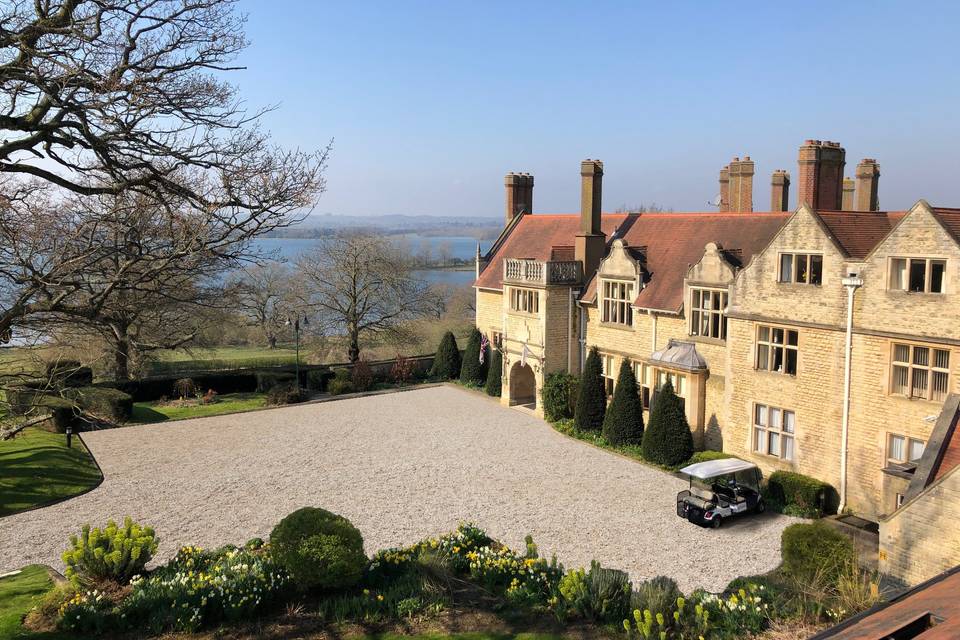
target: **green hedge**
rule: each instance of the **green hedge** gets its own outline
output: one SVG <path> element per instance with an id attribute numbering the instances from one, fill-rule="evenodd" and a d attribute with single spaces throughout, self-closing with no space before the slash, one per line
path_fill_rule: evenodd
<path id="1" fill-rule="evenodd" d="M 73 401 L 87 412 L 115 423 L 122 423 L 130 419 L 132 412 L 133 400 L 130 395 L 116 389 L 89 386 L 65 390 L 64 394 L 68 399 Z"/>
<path id="2" fill-rule="evenodd" d="M 91 367 L 84 367 L 79 361 L 73 360 L 58 360 L 47 362 L 45 370 L 47 379 L 55 386 L 59 388 L 81 386 L 87 386 L 93 383 L 93 373 Z"/>
<path id="3" fill-rule="evenodd" d="M 802 474 L 788 471 L 775 471 L 768 479 L 766 493 L 771 504 L 797 515 L 819 517 L 825 514 L 834 513 L 837 505 L 837 494 L 835 490 L 830 484 Z"/>
<path id="4" fill-rule="evenodd" d="M 556 372 L 548 375 L 541 391 L 541 398 L 546 419 L 552 422 L 572 418 L 574 413 L 579 385 L 579 379 L 574 375 L 563 372 Z"/>
<path id="5" fill-rule="evenodd" d="M 731 458 L 736 456 L 719 451 L 711 450 L 705 450 L 694 453 L 689 460 L 682 464 L 681 466 L 687 466 L 703 462 L 715 460 Z"/>
<path id="6" fill-rule="evenodd" d="M 852 540 L 847 536 L 820 520 L 811 524 L 801 523 L 788 526 L 782 533 L 781 548 L 783 559 L 782 570 L 788 575 L 798 579 L 801 583 L 810 584 L 818 578 L 826 580 L 828 584 L 834 583 L 843 570 L 855 561 L 856 555 Z"/>
<path id="7" fill-rule="evenodd" d="M 488 395 L 499 398 L 502 394 L 502 356 L 500 352 L 497 348 L 492 348 L 491 351 L 489 368 L 485 385 L 485 390 Z"/>
<path id="8" fill-rule="evenodd" d="M 275 387 L 286 386 L 296 386 L 296 378 L 295 374 L 283 371 L 276 372 L 270 371 L 259 371 L 255 373 L 256 379 L 256 391 L 262 393 L 268 392 Z"/>

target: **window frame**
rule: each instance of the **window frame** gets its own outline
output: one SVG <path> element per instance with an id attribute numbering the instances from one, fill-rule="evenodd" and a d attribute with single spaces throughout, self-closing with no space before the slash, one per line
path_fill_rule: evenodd
<path id="1" fill-rule="evenodd" d="M 927 445 L 927 441 L 912 437 L 899 433 L 887 432 L 885 443 L 885 458 L 887 465 L 893 464 L 904 465 L 917 463 L 921 459 Z M 893 456 L 891 444 L 894 438 L 898 438 L 902 440 L 902 447 L 904 454 L 901 459 Z M 911 452 L 913 445 L 918 443 L 921 447 L 920 456 L 911 459 Z"/>
<path id="2" fill-rule="evenodd" d="M 823 277 L 824 255 L 818 252 L 802 252 L 786 251 L 778 253 L 777 270 L 777 282 L 781 284 L 798 284 L 816 286 L 822 286 Z M 784 257 L 791 257 L 791 269 L 789 279 L 784 279 Z M 814 270 L 813 266 L 815 257 L 819 267 L 819 276 L 818 281 L 814 283 Z M 800 262 L 803 261 L 805 271 L 803 280 L 798 279 Z"/>
<path id="3" fill-rule="evenodd" d="M 751 453 L 779 459 L 788 462 L 796 462 L 797 428 L 796 411 L 763 403 L 754 402 L 752 407 L 751 428 Z M 776 429 L 772 428 L 771 416 L 775 410 L 779 423 Z M 786 415 L 791 415 L 791 430 L 787 431 L 785 427 L 787 423 Z M 776 453 L 771 452 L 773 439 L 772 435 L 776 435 Z M 787 448 L 784 443 L 791 442 L 789 457 L 783 453 Z M 763 441 L 763 451 L 759 447 L 761 437 Z M 760 417 L 762 413 L 764 420 L 761 424 Z"/>
<path id="4" fill-rule="evenodd" d="M 540 291 L 536 289 L 521 287 L 510 287 L 509 306 L 511 312 L 535 316 L 539 314 L 539 307 Z"/>
<path id="5" fill-rule="evenodd" d="M 799 370 L 799 330 L 781 326 L 764 324 L 756 324 L 754 370 L 763 371 L 796 377 Z M 782 350 L 781 365 L 784 369 L 780 372 L 774 368 L 777 350 Z M 788 356 L 791 351 L 794 355 L 794 370 L 791 374 L 787 369 Z M 783 342 L 778 343 L 773 340 L 777 330 L 783 333 Z M 795 344 L 790 344 L 789 338 L 791 333 L 796 336 Z M 768 338 L 764 340 L 761 336 L 765 328 L 768 332 Z M 766 358 L 762 358 L 761 353 L 765 351 L 760 348 L 765 347 Z M 765 366 L 760 366 L 762 359 L 766 360 Z"/>
<path id="6" fill-rule="evenodd" d="M 887 290 L 903 293 L 942 295 L 947 292 L 947 271 L 948 259 L 935 257 L 903 256 L 889 256 L 888 261 L 888 267 Z M 914 290 L 911 286 L 911 273 L 914 262 L 924 262 L 924 282 L 922 290 Z M 942 264 L 942 271 L 940 277 L 940 291 L 932 291 L 933 269 L 934 264 Z M 903 263 L 903 269 L 902 284 L 895 281 L 895 277 L 898 281 L 902 279 L 898 275 L 900 271 L 896 266 L 898 262 Z"/>
<path id="7" fill-rule="evenodd" d="M 952 350 L 941 346 L 917 343 L 890 341 L 890 369 L 888 394 L 913 400 L 915 399 L 942 402 L 951 391 L 951 378 L 950 361 L 952 357 Z M 921 371 L 925 379 L 923 395 L 915 394 L 917 375 Z M 907 360 L 902 360 L 898 358 L 898 347 L 907 349 Z M 926 352 L 926 363 L 918 362 L 917 353 L 920 349 Z M 938 365 L 940 354 L 946 354 L 945 366 Z M 942 385 L 935 384 L 937 379 L 943 379 Z M 898 370 L 904 371 L 903 376 L 898 375 Z M 941 392 L 936 392 L 936 388 L 942 388 Z"/>
<path id="8" fill-rule="evenodd" d="M 641 361 L 634 361 L 634 372 L 643 410 L 651 410 L 658 392 L 662 385 L 661 376 L 667 376 L 673 383 L 675 393 L 681 401 L 685 411 L 686 410 L 687 392 L 690 382 L 687 373 L 661 368 L 653 364 Z M 649 371 L 649 378 L 645 375 Z"/>
<path id="9" fill-rule="evenodd" d="M 690 285 L 690 308 L 688 327 L 688 335 L 717 340 L 726 341 L 727 331 L 727 317 L 725 312 L 729 301 L 729 293 L 728 289 L 696 286 Z M 709 297 L 713 302 L 718 296 L 720 301 L 719 307 L 713 306 L 708 309 L 703 306 L 704 297 Z M 705 316 L 708 330 L 706 334 L 699 331 L 703 328 Z M 712 335 L 716 327 L 719 337 Z"/>
<path id="10" fill-rule="evenodd" d="M 604 382 L 604 387 L 605 393 L 608 398 L 613 395 L 616 383 L 617 372 L 608 369 L 616 369 L 616 360 L 614 355 L 609 353 L 599 352 L 601 363 L 601 376 Z"/>
<path id="11" fill-rule="evenodd" d="M 626 327 L 633 327 L 633 309 L 632 304 L 635 296 L 634 289 L 635 281 L 610 278 L 600 278 L 600 302 L 601 322 L 608 324 Z"/>

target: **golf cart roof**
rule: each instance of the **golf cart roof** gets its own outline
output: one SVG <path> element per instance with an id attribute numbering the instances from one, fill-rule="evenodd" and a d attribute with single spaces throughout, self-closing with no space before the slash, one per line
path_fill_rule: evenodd
<path id="1" fill-rule="evenodd" d="M 737 472 L 744 470 L 756 468 L 755 464 L 736 458 L 726 458 L 697 463 L 680 469 L 680 472 L 700 479 L 710 478 Z"/>

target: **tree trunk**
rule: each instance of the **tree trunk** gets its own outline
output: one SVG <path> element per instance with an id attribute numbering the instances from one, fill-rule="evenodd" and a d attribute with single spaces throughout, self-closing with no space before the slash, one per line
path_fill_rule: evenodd
<path id="1" fill-rule="evenodd" d="M 275 349 L 277 344 L 277 340 L 276 336 L 272 335 L 269 335 L 267 339 L 269 349 Z"/>
<path id="2" fill-rule="evenodd" d="M 127 326 L 120 324 L 114 324 L 111 326 L 114 336 L 114 360 L 113 371 L 114 379 L 120 381 L 130 379 L 130 345 Z"/>
<path id="3" fill-rule="evenodd" d="M 348 353 L 348 358 L 351 363 L 356 363 L 360 358 L 359 335 L 358 327 L 353 323 L 348 325 L 349 346 Z"/>

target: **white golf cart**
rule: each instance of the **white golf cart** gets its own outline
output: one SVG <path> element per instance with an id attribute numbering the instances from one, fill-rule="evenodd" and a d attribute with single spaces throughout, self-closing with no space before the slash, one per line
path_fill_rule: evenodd
<path id="1" fill-rule="evenodd" d="M 761 513 L 766 509 L 760 491 L 761 473 L 756 465 L 736 458 L 728 458 L 708 461 L 687 466 L 679 471 L 690 477 L 690 489 L 677 493 L 677 516 L 702 526 L 720 527 L 724 519 L 737 515 L 753 512 Z"/>

